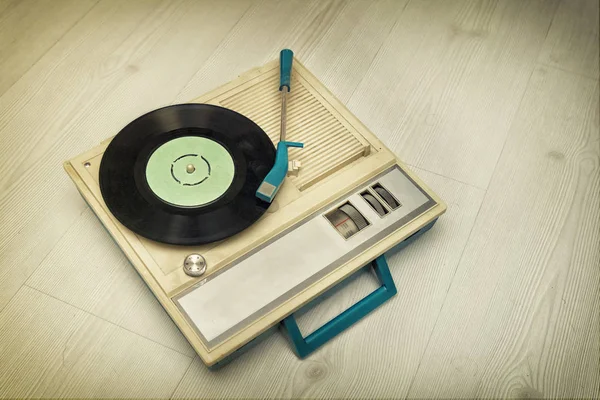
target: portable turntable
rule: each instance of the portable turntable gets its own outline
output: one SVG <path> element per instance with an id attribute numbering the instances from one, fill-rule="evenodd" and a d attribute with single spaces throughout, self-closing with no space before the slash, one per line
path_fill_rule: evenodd
<path id="1" fill-rule="evenodd" d="M 251 71 L 189 103 L 162 108 L 137 118 L 113 138 L 65 163 L 65 168 L 86 201 L 207 366 L 218 367 L 252 345 L 272 327 L 282 326 L 298 355 L 303 358 L 397 293 L 383 253 L 395 246 L 404 246 L 430 228 L 446 208 L 445 204 L 411 172 L 301 64 L 285 49 L 279 59 Z M 309 335 L 303 338 L 294 317 L 295 312 L 365 266 L 372 266 L 382 285 L 378 289 Z"/>

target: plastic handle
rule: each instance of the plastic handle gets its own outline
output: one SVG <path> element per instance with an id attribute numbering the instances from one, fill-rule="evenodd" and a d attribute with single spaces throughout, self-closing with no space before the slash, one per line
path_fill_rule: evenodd
<path id="1" fill-rule="evenodd" d="M 394 283 L 391 275 L 384 255 L 381 255 L 371 263 L 377 276 L 381 283 L 380 287 L 370 294 L 331 320 L 305 338 L 302 335 L 293 314 L 287 317 L 283 320 L 283 324 L 286 329 L 290 339 L 298 356 L 302 359 L 364 317 L 396 294 L 397 290 Z"/>
<path id="2" fill-rule="evenodd" d="M 293 59 L 293 51 L 289 49 L 285 49 L 280 52 L 280 85 L 279 90 L 281 91 L 285 85 L 288 89 L 288 93 L 291 89 L 291 74 Z"/>

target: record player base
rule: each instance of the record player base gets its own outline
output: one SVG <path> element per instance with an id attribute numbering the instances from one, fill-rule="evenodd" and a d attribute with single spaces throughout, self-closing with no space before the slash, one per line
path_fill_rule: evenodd
<path id="1" fill-rule="evenodd" d="M 255 344 L 264 334 L 284 321 L 293 331 L 293 320 L 288 317 L 394 247 L 408 243 L 430 228 L 446 208 L 444 202 L 415 175 L 299 62 L 294 60 L 288 112 L 288 140 L 306 143 L 304 149 L 290 149 L 290 159 L 301 161 L 301 168 L 297 176 L 288 176 L 268 210 L 257 222 L 236 235 L 219 242 L 196 246 L 178 246 L 155 242 L 136 234 L 120 224 L 107 208 L 99 188 L 99 166 L 110 139 L 65 163 L 64 167 L 83 197 L 183 334 L 207 366 L 218 366 Z M 250 71 L 193 101 L 230 108 L 248 117 L 258 124 L 276 145 L 279 119 L 278 64 L 277 60 Z M 296 348 L 300 356 L 304 356 L 336 334 L 344 330 L 391 296 L 391 291 L 373 295 L 324 328 L 318 336 L 298 339 Z M 334 224 L 335 214 L 350 204 L 366 224 L 357 232 L 343 231 L 342 227 L 354 229 L 341 221 L 341 225 Z M 183 269 L 184 259 L 191 254 L 200 254 L 206 259 L 206 272 L 200 277 L 188 276 Z M 380 265 L 376 271 L 383 277 L 387 267 Z"/>

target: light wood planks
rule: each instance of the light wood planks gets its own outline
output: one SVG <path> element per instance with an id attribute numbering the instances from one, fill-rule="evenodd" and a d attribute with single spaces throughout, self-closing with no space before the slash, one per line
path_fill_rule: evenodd
<path id="1" fill-rule="evenodd" d="M 313 30 L 322 31 L 336 16 L 336 12 L 328 12 L 333 7 L 338 11 L 343 7 L 340 2 L 298 1 L 273 2 L 269 1 L 255 3 L 235 26 L 212 55 L 208 62 L 200 69 L 177 96 L 177 102 L 183 102 L 188 101 L 219 86 L 251 68 L 263 65 L 277 57 L 280 50 L 288 45 L 291 38 L 299 38 L 312 37 Z M 307 28 L 311 28 L 301 35 L 302 30 Z M 257 25 L 262 28 L 256 30 Z"/>
<path id="2" fill-rule="evenodd" d="M 390 0 L 388 1 L 356 1 L 346 2 L 344 8 L 331 23 L 329 28 L 315 47 L 301 52 L 297 52 L 305 66 L 343 103 L 347 103 L 373 62 L 395 24 L 405 8 L 407 1 L 401 0 Z"/>
<path id="3" fill-rule="evenodd" d="M 348 107 L 402 159 L 409 164 L 450 177 L 481 188 L 486 188 L 541 48 L 557 4 L 553 1 L 415 1 L 409 3 L 382 47 L 369 71 L 348 103 Z"/>
<path id="4" fill-rule="evenodd" d="M 182 375 L 190 364 L 190 358 L 145 339 L 28 287 L 24 285 L 0 315 L 0 398 L 42 397 L 46 398 L 83 397 L 105 398 L 110 397 L 150 397 L 157 398 L 170 396 Z"/>
<path id="5" fill-rule="evenodd" d="M 188 356 L 192 357 L 196 354 L 154 297 L 122 252 L 111 250 L 115 243 L 89 207 L 75 222 L 58 242 L 25 284 L 53 297 L 129 330 Z M 73 249 L 73 243 L 78 243 L 77 249 Z"/>
<path id="6" fill-rule="evenodd" d="M 493 398 L 516 397 L 597 397 L 600 380 L 599 360 L 600 302 L 600 206 L 599 202 L 600 174 L 598 81 L 541 66 L 535 70 L 489 188 L 470 239 L 410 393 L 410 398 L 449 397 Z"/>
<path id="7" fill-rule="evenodd" d="M 16 4 L 17 4 L 17 0 L 0 0 L 0 18 L 2 18 L 5 11 L 6 10 L 8 10 Z"/>
<path id="8" fill-rule="evenodd" d="M 569 0 L 562 1 L 556 13 L 539 58 L 541 63 L 568 71 L 584 75 L 599 80 L 599 34 L 600 2 L 596 0 Z"/>
<path id="9" fill-rule="evenodd" d="M 307 68 L 312 71 L 330 90 L 344 102 L 354 90 L 397 18 L 403 10 L 406 1 L 392 0 L 371 2 L 311 1 L 260 2 L 254 5 L 239 22 L 205 65 L 177 96 L 177 101 L 186 101 L 212 89 L 253 67 L 259 66 L 278 57 L 281 48 L 291 48 Z M 348 79 L 347 73 L 353 74 L 358 79 Z M 346 60 L 361 60 L 348 64 Z"/>
<path id="10" fill-rule="evenodd" d="M 440 176 L 416 169 L 415 173 L 449 204 L 448 210 L 431 230 L 404 250 L 388 253 L 388 262 L 398 289 L 398 294 L 375 312 L 302 362 L 296 358 L 286 340 L 277 332 L 264 342 L 217 373 L 208 372 L 197 357 L 176 391 L 174 397 L 214 397 L 329 398 L 371 398 L 376 397 L 401 398 L 407 394 L 411 379 L 415 372 L 440 309 L 483 197 L 483 191 Z M 303 332 L 310 332 L 372 291 L 375 285 L 370 276 L 363 274 L 322 304 L 312 309 L 299 319 Z M 235 380 L 238 385 L 224 384 Z"/>
<path id="11" fill-rule="evenodd" d="M 96 0 L 32 0 L 26 1 L 0 2 L 0 96 L 34 64 L 75 24 L 95 5 Z"/>

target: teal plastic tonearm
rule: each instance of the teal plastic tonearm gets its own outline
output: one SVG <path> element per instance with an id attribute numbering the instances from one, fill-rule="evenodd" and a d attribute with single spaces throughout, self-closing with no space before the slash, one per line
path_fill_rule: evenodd
<path id="1" fill-rule="evenodd" d="M 288 172 L 288 147 L 297 147 L 301 148 L 305 145 L 299 142 L 280 141 L 277 146 L 275 162 L 273 167 L 263 181 L 256 192 L 256 196 L 260 199 L 271 203 Z"/>
<path id="2" fill-rule="evenodd" d="M 285 139 L 286 129 L 286 115 L 287 111 L 286 102 L 287 95 L 291 89 L 291 79 L 293 59 L 293 52 L 289 49 L 285 49 L 280 52 L 280 84 L 279 89 L 282 93 L 281 124 L 280 140 L 277 146 L 275 162 L 272 168 L 256 191 L 256 196 L 262 200 L 271 203 L 276 195 L 286 176 L 288 171 L 288 147 L 304 147 L 303 143 L 286 141 Z"/>
<path id="3" fill-rule="evenodd" d="M 288 87 L 288 91 L 291 91 L 291 75 L 293 60 L 293 56 L 294 54 L 292 50 L 288 49 L 283 49 L 280 53 L 280 85 L 279 90 L 281 91 L 284 86 Z"/>

